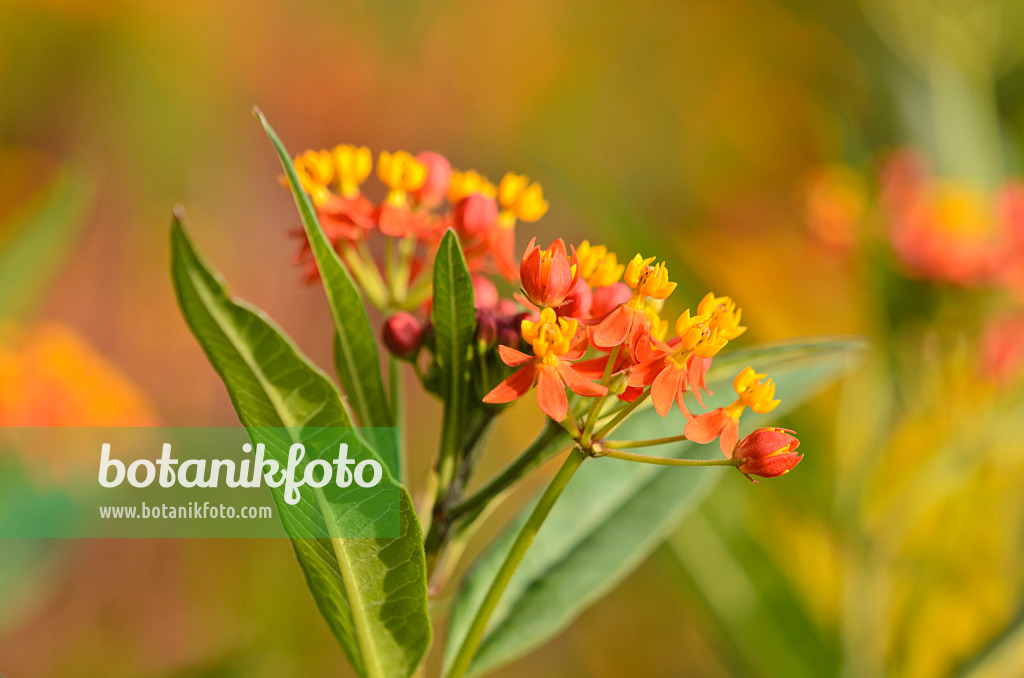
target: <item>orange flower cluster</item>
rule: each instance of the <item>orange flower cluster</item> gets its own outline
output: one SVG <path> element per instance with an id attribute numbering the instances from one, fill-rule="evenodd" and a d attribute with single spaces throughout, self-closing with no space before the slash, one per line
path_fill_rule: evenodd
<path id="1" fill-rule="evenodd" d="M 361 189 L 374 167 L 369 149 L 343 145 L 331 150 L 307 151 L 293 160 L 301 185 L 311 198 L 326 234 L 372 302 L 389 314 L 382 327 L 382 342 L 394 356 L 414 364 L 426 388 L 431 391 L 437 366 L 432 359 L 422 368 L 419 357 L 432 353 L 429 262 L 443 233 L 451 228 L 458 237 L 472 275 L 477 312 L 477 339 L 473 355 L 479 366 L 470 385 L 485 404 L 508 404 L 535 389 L 538 406 L 550 418 L 572 428 L 577 426 L 565 389 L 595 404 L 584 427 L 591 432 L 606 400 L 614 395 L 627 406 L 637 406 L 649 397 L 660 416 L 666 416 L 675 403 L 687 419 L 684 436 L 701 443 L 717 440 L 728 459 L 737 446 L 740 414 L 748 407 L 761 414 L 777 406 L 772 381 L 748 368 L 735 378 L 736 402 L 694 417 L 684 403 L 685 393 L 692 393 L 702 408 L 706 373 L 713 357 L 730 341 L 744 333 L 740 311 L 730 298 L 707 293 L 693 314 L 688 309 L 675 321 L 676 338 L 667 339 L 669 323 L 660 316 L 663 303 L 675 289 L 664 263 L 638 254 L 623 264 L 608 248 L 585 241 L 572 248 L 559 238 L 544 249 L 531 240 L 517 267 L 513 264 L 514 230 L 518 221 L 536 221 L 548 210 L 540 186 L 510 172 L 495 186 L 477 172 L 454 172 L 446 158 L 436 153 L 381 152 L 376 163 L 377 176 L 386 189 L 379 203 L 370 201 Z M 489 273 L 519 284 L 521 293 L 503 299 Z M 367 243 L 375 235 L 384 237 L 385 255 L 381 264 Z M 300 259 L 310 259 L 307 244 Z"/>
<path id="2" fill-rule="evenodd" d="M 660 304 L 676 289 L 664 264 L 638 254 L 625 265 L 619 264 L 615 254 L 586 242 L 569 250 L 560 238 L 543 250 L 531 242 L 522 259 L 520 274 L 525 305 L 539 308 L 539 315 L 521 322 L 523 342 L 533 348 L 533 355 L 502 347 L 499 354 L 507 366 L 519 368 L 484 397 L 484 403 L 508 403 L 535 389 L 539 408 L 559 423 L 570 415 L 564 388 L 586 398 L 605 398 L 613 394 L 629 404 L 648 397 L 663 418 L 675 403 L 688 420 L 685 437 L 703 444 L 719 438 L 722 451 L 730 459 L 737 445 L 740 415 L 748 407 L 759 413 L 767 413 L 777 406 L 773 381 L 747 367 L 735 379 L 734 386 L 738 396 L 733 404 L 694 417 L 683 402 L 688 391 L 703 405 L 706 372 L 714 356 L 731 340 L 745 333 L 740 310 L 730 298 L 709 293 L 700 301 L 695 314 L 687 310 L 675 321 L 676 337 L 666 342 L 668 323 L 660 318 Z"/>
<path id="3" fill-rule="evenodd" d="M 403 273 L 408 279 L 382 281 L 392 292 L 415 288 L 415 278 L 427 268 L 432 250 L 448 227 L 457 232 L 471 271 L 478 273 L 497 273 L 510 281 L 516 280 L 515 249 L 515 228 L 518 221 L 534 222 L 544 215 L 548 208 L 540 186 L 521 175 L 507 173 L 496 186 L 476 171 L 457 172 L 443 155 L 426 151 L 415 156 L 405 151 L 379 153 L 375 172 L 384 190 L 376 202 L 364 192 L 364 185 L 374 170 L 373 156 L 368 148 L 344 144 L 329 150 L 309 150 L 294 158 L 294 165 L 303 189 L 310 197 L 326 234 L 365 286 L 377 267 L 366 242 L 376 235 L 402 242 L 401 255 L 407 259 Z M 308 278 L 315 279 L 316 271 L 305 243 L 298 259 L 307 264 Z M 372 299 L 383 306 L 404 305 L 405 299 L 400 293 L 398 299 Z"/>

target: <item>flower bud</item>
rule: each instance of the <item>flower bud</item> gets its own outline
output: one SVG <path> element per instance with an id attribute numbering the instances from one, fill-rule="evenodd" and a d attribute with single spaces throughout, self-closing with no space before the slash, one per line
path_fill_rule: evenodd
<path id="1" fill-rule="evenodd" d="M 594 318 L 600 318 L 606 315 L 620 305 L 627 302 L 630 298 L 632 294 L 631 290 L 625 283 L 617 282 L 615 284 L 593 290 L 592 295 L 592 306 L 591 311 Z"/>
<path id="2" fill-rule="evenodd" d="M 538 306 L 559 306 L 576 283 L 578 278 L 575 255 L 569 256 L 566 251 L 565 242 L 560 238 L 543 250 L 535 244 L 535 238 L 527 247 L 520 266 L 520 280 L 524 292 L 529 300 Z"/>
<path id="3" fill-rule="evenodd" d="M 453 210 L 453 215 L 458 232 L 467 236 L 477 236 L 485 234 L 496 225 L 498 217 L 498 208 L 494 199 L 478 193 L 472 193 L 459 202 Z"/>
<path id="4" fill-rule="evenodd" d="M 383 342 L 390 352 L 401 359 L 411 359 L 419 352 L 423 337 L 423 332 L 419 322 L 412 314 L 405 312 L 397 312 L 385 320 L 382 332 Z"/>
<path id="5" fill-rule="evenodd" d="M 475 307 L 478 309 L 493 309 L 498 305 L 499 299 L 499 293 L 494 283 L 486 277 L 476 275 L 472 277 L 472 282 L 474 293 Z"/>
<path id="6" fill-rule="evenodd" d="M 788 473 L 804 456 L 795 452 L 799 445 L 799 441 L 790 430 L 779 428 L 763 428 L 755 431 L 742 440 L 735 449 L 734 458 L 740 460 L 738 469 L 747 476 L 776 477 Z"/>
<path id="7" fill-rule="evenodd" d="M 576 282 L 566 296 L 562 304 L 556 308 L 556 313 L 561 316 L 576 318 L 584 318 L 589 317 L 592 305 L 592 293 L 584 278 L 577 278 Z"/>
<path id="8" fill-rule="evenodd" d="M 510 328 L 501 328 L 498 333 L 498 344 L 519 350 L 520 345 L 520 333 L 517 331 Z"/>
<path id="9" fill-rule="evenodd" d="M 488 313 L 478 311 L 477 316 L 477 325 L 476 336 L 477 340 L 484 348 L 488 348 L 494 345 L 498 339 L 499 329 L 495 318 Z"/>
<path id="10" fill-rule="evenodd" d="M 608 393 L 615 395 L 619 395 L 624 393 L 628 386 L 630 376 L 629 371 L 624 371 L 612 376 L 607 385 Z"/>
<path id="11" fill-rule="evenodd" d="M 417 203 L 430 207 L 436 205 L 447 197 L 452 177 L 452 169 L 450 164 L 444 156 L 434 152 L 423 152 L 416 156 L 416 160 L 426 167 L 426 177 L 421 187 L 412 192 L 412 197 Z"/>

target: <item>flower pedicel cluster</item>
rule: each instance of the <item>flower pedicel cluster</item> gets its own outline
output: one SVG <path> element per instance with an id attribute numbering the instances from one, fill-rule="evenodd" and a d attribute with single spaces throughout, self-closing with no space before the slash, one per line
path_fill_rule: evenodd
<path id="1" fill-rule="evenodd" d="M 675 338 L 668 339 L 669 322 L 661 318 L 662 304 L 675 288 L 664 264 L 638 254 L 624 264 L 605 248 L 585 241 L 573 249 L 559 239 L 543 249 L 531 240 L 517 268 L 514 263 L 516 223 L 537 221 L 548 209 L 539 185 L 509 172 L 496 186 L 476 171 L 456 172 L 440 153 L 381 152 L 375 168 L 385 190 L 379 202 L 370 201 L 362 188 L 374 168 L 370 149 L 343 145 L 330 150 L 308 151 L 293 159 L 302 187 L 310 196 L 327 236 L 371 302 L 386 315 L 382 330 L 383 342 L 396 357 L 410 361 L 427 390 L 434 391 L 430 311 L 430 263 L 442 235 L 451 228 L 457 235 L 473 278 L 477 319 L 473 392 L 494 410 L 535 390 L 538 408 L 568 431 L 587 454 L 671 465 L 732 465 L 748 476 L 775 477 L 789 472 L 801 459 L 793 432 L 775 428 L 760 429 L 739 442 L 739 418 L 746 408 L 765 414 L 778 406 L 772 381 L 748 366 L 734 378 L 737 397 L 732 404 L 695 415 L 685 406 L 684 395 L 689 392 L 703 408 L 706 374 L 714 355 L 745 331 L 739 310 L 730 298 L 707 293 L 693 314 L 687 309 L 675 322 Z M 680 436 L 642 441 L 612 441 L 605 438 L 648 398 L 663 418 L 675 405 L 688 420 Z M 703 444 L 717 440 L 725 459 L 715 461 L 673 459 L 632 454 L 624 449 L 689 440 Z M 305 243 L 299 257 L 311 279 L 317 274 Z M 511 289 L 518 282 L 521 292 L 502 297 L 498 285 Z"/>

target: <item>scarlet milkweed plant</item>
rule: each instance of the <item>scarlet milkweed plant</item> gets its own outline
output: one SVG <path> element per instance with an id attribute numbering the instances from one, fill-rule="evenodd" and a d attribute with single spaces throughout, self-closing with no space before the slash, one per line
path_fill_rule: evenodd
<path id="1" fill-rule="evenodd" d="M 331 528 L 341 509 L 328 495 L 303 508 L 302 518 L 326 525 L 328 537 L 310 532 L 291 514 L 281 513 L 314 599 L 353 667 L 362 676 L 408 676 L 438 665 L 425 661 L 433 636 L 431 606 L 448 598 L 448 629 L 442 672 L 447 678 L 479 674 L 511 660 L 553 636 L 599 595 L 627 575 L 718 479 L 717 474 L 668 467 L 731 466 L 751 478 L 788 474 L 803 458 L 793 431 L 756 425 L 780 405 L 771 371 L 780 370 L 779 392 L 790 402 L 805 397 L 859 346 L 852 340 L 816 339 L 719 353 L 747 332 L 733 299 L 709 293 L 677 317 L 671 339 L 664 305 L 677 287 L 664 262 L 638 254 L 627 260 L 591 242 L 516 245 L 516 224 L 537 221 L 549 210 L 539 183 L 509 172 L 496 185 L 475 171 L 455 171 L 440 153 L 380 152 L 375 162 L 368 148 L 343 145 L 290 157 L 262 114 L 256 111 L 278 153 L 301 219 L 299 263 L 307 281 L 322 284 L 335 325 L 335 368 L 344 394 L 259 312 L 232 298 L 186 237 L 178 210 L 172 230 L 173 278 L 184 317 L 228 388 L 242 424 L 248 427 L 385 427 L 402 429 L 400 371 L 404 363 L 443 406 L 441 436 L 431 471 L 422 500 L 413 505 L 401 455 L 381 460 L 400 498 L 401 534 L 387 539 L 346 539 Z M 541 494 L 458 582 L 451 581 L 467 541 L 493 505 L 530 472 L 558 455 L 562 465 Z M 532 397 L 546 420 L 535 441 L 495 476 L 481 483 L 474 475 L 487 433 L 513 401 Z M 378 336 L 386 349 L 388 380 L 382 375 Z M 630 451 L 654 446 L 667 451 L 659 457 Z M 702 455 L 702 446 L 717 441 L 720 453 Z M 381 187 L 365 188 L 374 170 Z M 384 318 L 376 330 L 369 318 Z"/>

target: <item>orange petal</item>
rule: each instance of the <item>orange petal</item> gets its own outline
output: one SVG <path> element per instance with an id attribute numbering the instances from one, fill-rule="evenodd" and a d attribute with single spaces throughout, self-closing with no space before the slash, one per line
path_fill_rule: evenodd
<path id="1" fill-rule="evenodd" d="M 564 242 L 559 238 L 552 246 L 552 258 L 544 291 L 545 303 L 552 304 L 559 304 L 568 293 L 574 281 L 572 271 L 566 255 Z"/>
<path id="2" fill-rule="evenodd" d="M 720 447 L 725 457 L 728 459 L 732 458 L 738 440 L 739 426 L 738 420 L 729 416 L 729 420 L 726 424 L 721 433 L 720 442 Z"/>
<path id="3" fill-rule="evenodd" d="M 678 407 L 683 414 L 687 420 L 693 420 L 694 418 L 692 414 L 689 411 L 684 401 L 684 394 L 687 392 L 683 389 L 678 389 L 676 396 L 676 402 Z"/>
<path id="4" fill-rule="evenodd" d="M 562 380 L 560 379 L 556 370 L 551 366 L 542 366 L 538 371 L 537 396 L 538 405 L 543 412 L 556 421 L 561 421 L 565 418 L 567 411 L 567 401 Z"/>
<path id="5" fill-rule="evenodd" d="M 534 245 L 535 239 L 532 239 L 522 260 L 520 271 L 520 280 L 523 290 L 528 298 L 535 303 L 543 303 L 543 285 L 540 278 L 541 260 L 541 250 Z"/>
<path id="6" fill-rule="evenodd" d="M 712 358 L 700 358 L 695 355 L 691 355 L 688 361 L 687 379 L 690 389 L 694 394 L 699 404 L 704 407 L 701 391 L 713 395 L 706 387 L 705 382 L 705 375 L 711 363 Z"/>
<path id="7" fill-rule="evenodd" d="M 506 403 L 518 399 L 528 392 L 533 385 L 537 370 L 535 364 L 531 363 L 523 366 L 498 385 L 483 398 L 484 403 Z"/>
<path id="8" fill-rule="evenodd" d="M 573 367 L 576 372 L 582 376 L 589 379 L 598 379 L 602 377 L 610 355 L 602 356 L 575 363 Z"/>
<path id="9" fill-rule="evenodd" d="M 528 355 L 520 351 L 504 345 L 498 345 L 499 356 L 505 364 L 511 367 L 517 367 L 533 360 L 533 356 Z"/>
<path id="10" fill-rule="evenodd" d="M 688 439 L 700 444 L 710 443 L 719 435 L 730 418 L 724 408 L 719 408 L 696 417 L 688 422 L 684 429 L 684 433 Z"/>
<path id="11" fill-rule="evenodd" d="M 588 347 L 588 337 L 586 331 L 579 331 L 577 335 L 574 339 L 570 349 L 565 355 L 564 358 L 571 361 L 577 360 L 586 354 Z"/>
<path id="12" fill-rule="evenodd" d="M 590 333 L 592 344 L 600 348 L 612 348 L 621 344 L 626 340 L 634 323 L 635 311 L 623 304 L 610 313 L 600 324 L 591 328 Z"/>
<path id="13" fill-rule="evenodd" d="M 565 384 L 574 392 L 579 395 L 586 397 L 599 397 L 605 395 L 607 391 L 605 387 L 591 382 L 576 372 L 572 365 L 564 361 L 560 361 L 555 365 L 559 375 Z"/>
<path id="14" fill-rule="evenodd" d="M 669 412 L 676 397 L 682 386 L 684 371 L 672 365 L 668 365 L 655 378 L 651 386 L 651 400 L 660 416 L 665 417 Z"/>
<path id="15" fill-rule="evenodd" d="M 667 361 L 661 357 L 638 365 L 630 372 L 629 386 L 646 386 L 652 384 L 657 377 L 666 369 Z"/>

